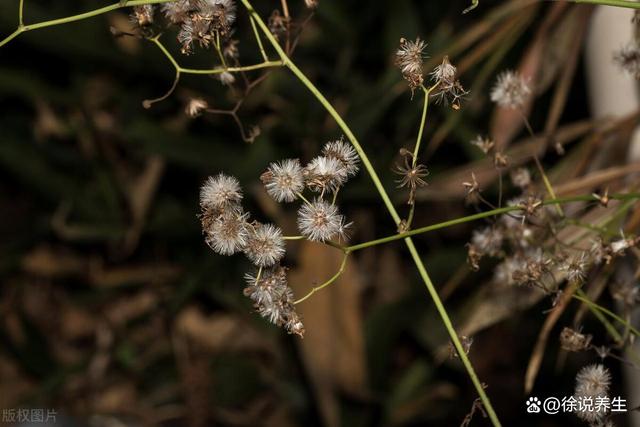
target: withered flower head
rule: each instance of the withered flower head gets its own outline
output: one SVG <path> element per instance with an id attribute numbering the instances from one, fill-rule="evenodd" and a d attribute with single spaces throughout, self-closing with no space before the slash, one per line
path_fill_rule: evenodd
<path id="1" fill-rule="evenodd" d="M 579 371 L 576 377 L 576 384 L 575 395 L 576 399 L 590 399 L 594 402 L 598 398 L 603 398 L 607 397 L 611 380 L 611 376 L 607 368 L 600 364 L 595 364 L 583 368 Z M 576 415 L 580 418 L 590 423 L 596 423 L 604 418 L 607 414 L 607 410 L 598 411 L 592 410 L 585 409 L 576 411 Z"/>
<path id="2" fill-rule="evenodd" d="M 565 326 L 561 332 L 560 337 L 560 342 L 561 346 L 564 350 L 572 352 L 576 352 L 583 351 L 589 348 L 591 342 L 592 336 L 583 334 L 575 330 Z"/>
<path id="3" fill-rule="evenodd" d="M 334 157 L 318 156 L 311 160 L 305 168 L 303 172 L 306 184 L 309 189 L 315 192 L 319 192 L 324 193 L 328 191 L 333 192 L 337 191 L 348 179 L 348 172 L 341 161 Z"/>
<path id="4" fill-rule="evenodd" d="M 408 82 L 412 92 L 423 84 L 424 79 L 423 74 L 423 64 L 424 54 L 423 52 L 427 44 L 418 37 L 415 41 L 410 41 L 403 38 L 400 39 L 400 45 L 395 55 L 395 63 L 400 69 L 405 79 Z"/>
<path id="5" fill-rule="evenodd" d="M 510 175 L 513 185 L 521 189 L 526 189 L 531 183 L 531 174 L 527 168 L 518 168 L 511 171 Z"/>
<path id="6" fill-rule="evenodd" d="M 286 269 L 279 265 L 269 269 L 264 269 L 256 276 L 249 274 L 245 275 L 245 279 L 247 283 L 244 293 L 249 298 L 254 301 L 254 307 L 260 315 L 268 319 L 271 323 L 284 328 L 289 334 L 296 334 L 303 338 L 305 330 L 300 318 L 295 310 L 293 292 L 288 285 L 286 275 Z"/>
<path id="7" fill-rule="evenodd" d="M 201 189 L 200 196 L 200 204 L 203 208 L 218 209 L 222 209 L 238 203 L 242 200 L 242 192 L 238 180 L 235 178 L 221 173 L 214 177 L 209 177 Z"/>
<path id="8" fill-rule="evenodd" d="M 279 262 L 285 254 L 284 242 L 280 228 L 270 224 L 262 224 L 256 223 L 251 226 L 248 235 L 247 241 L 244 247 L 244 253 L 257 267 L 269 267 Z"/>
<path id="9" fill-rule="evenodd" d="M 149 4 L 145 5 L 135 6 L 131 15 L 131 19 L 136 26 L 143 28 L 152 25 L 154 21 L 154 6 Z"/>
<path id="10" fill-rule="evenodd" d="M 485 137 L 478 135 L 476 138 L 470 141 L 470 144 L 475 146 L 479 148 L 484 154 L 488 154 L 493 148 L 495 145 L 495 143 L 491 138 Z"/>
<path id="11" fill-rule="evenodd" d="M 343 215 L 339 214 L 336 206 L 320 199 L 318 199 L 309 204 L 306 203 L 299 209 L 297 222 L 300 233 L 310 240 L 323 242 L 336 237 L 342 238 L 346 230 L 350 224 L 345 224 L 345 220 Z"/>
<path id="12" fill-rule="evenodd" d="M 292 202 L 297 198 L 297 194 L 301 192 L 304 188 L 304 183 L 303 170 L 298 159 L 286 159 L 277 163 L 271 163 L 267 171 L 261 175 L 260 179 L 264 184 L 268 194 L 278 202 Z"/>
<path id="13" fill-rule="evenodd" d="M 637 79 L 640 79 L 640 47 L 637 43 L 633 43 L 623 48 L 614 55 L 614 61 L 624 70 L 629 74 Z"/>
<path id="14" fill-rule="evenodd" d="M 427 185 L 427 182 L 423 179 L 428 176 L 429 172 L 426 166 L 422 164 L 417 164 L 413 165 L 412 158 L 412 154 L 407 151 L 405 157 L 404 155 L 403 165 L 396 165 L 393 171 L 401 177 L 395 181 L 398 183 L 398 188 L 406 187 L 414 191 L 418 187 L 422 187 Z"/>
<path id="15" fill-rule="evenodd" d="M 188 116 L 192 117 L 196 117 L 200 115 L 202 111 L 208 108 L 208 103 L 204 100 L 200 98 L 191 98 L 187 104 L 185 108 L 185 112 Z"/>
<path id="16" fill-rule="evenodd" d="M 457 110 L 460 109 L 461 101 L 468 93 L 456 77 L 457 68 L 449 62 L 448 56 L 445 56 L 441 64 L 437 66 L 431 74 L 432 81 L 435 86 L 434 93 L 431 95 L 436 98 L 436 102 L 446 105 L 451 105 L 453 109 Z"/>
<path id="17" fill-rule="evenodd" d="M 491 100 L 502 107 L 514 109 L 522 107 L 530 94 L 532 93 L 526 80 L 521 75 L 516 72 L 508 70 L 498 75 L 497 80 L 491 91 L 490 96 Z"/>
<path id="18" fill-rule="evenodd" d="M 356 175 L 359 169 L 358 167 L 359 159 L 357 152 L 350 144 L 346 143 L 343 139 L 328 142 L 323 146 L 322 152 L 325 157 L 338 160 L 342 165 L 347 175 L 352 176 Z"/>

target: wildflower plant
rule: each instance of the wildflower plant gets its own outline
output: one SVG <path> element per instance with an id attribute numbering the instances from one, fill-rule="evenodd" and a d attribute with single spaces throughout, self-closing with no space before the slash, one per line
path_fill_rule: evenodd
<path id="1" fill-rule="evenodd" d="M 630 343 L 629 336 L 640 335 L 629 323 L 590 300 L 581 289 L 590 276 L 631 251 L 637 251 L 640 239 L 636 234 L 611 235 L 608 225 L 622 212 L 626 212 L 640 196 L 632 185 L 626 192 L 557 197 L 538 156 L 531 155 L 538 175 L 534 176 L 527 165 L 513 165 L 508 154 L 489 137 L 478 137 L 470 142 L 490 161 L 499 177 L 497 202 L 482 194 L 483 189 L 474 173 L 462 186 L 478 213 L 426 226 L 414 227 L 415 209 L 421 191 L 428 185 L 429 169 L 420 160 L 430 98 L 457 113 L 472 94 L 463 87 L 457 69 L 446 55 L 433 70 L 425 70 L 426 41 L 401 38 L 393 60 L 413 97 L 416 91 L 424 96 L 414 147 L 400 149 L 401 160 L 394 168 L 397 186 L 407 192 L 408 213 L 402 216 L 357 138 L 336 109 L 291 59 L 299 34 L 287 7 L 274 11 L 266 22 L 248 0 L 132 0 L 72 16 L 33 24 L 23 23 L 24 1 L 20 0 L 17 30 L 0 41 L 0 48 L 24 32 L 81 20 L 126 7 L 131 8 L 132 33 L 112 31 L 118 37 L 141 37 L 160 50 L 176 72 L 173 84 L 163 96 L 143 102 L 147 108 L 170 97 L 184 74 L 215 76 L 223 86 L 238 89 L 243 95 L 231 110 L 214 109 L 206 99 L 193 97 L 185 104 L 185 114 L 194 118 L 204 114 L 224 114 L 233 118 L 244 141 L 254 142 L 261 130 L 244 125 L 238 112 L 244 100 L 272 68 L 285 67 L 302 83 L 336 122 L 345 136 L 325 143 L 319 154 L 305 162 L 295 156 L 269 163 L 259 178 L 268 196 L 296 212 L 297 234 L 287 236 L 277 224 L 258 222 L 243 206 L 243 192 L 239 180 L 221 171 L 202 183 L 200 194 L 200 218 L 205 244 L 222 257 L 243 254 L 252 268 L 244 275 L 244 295 L 251 300 L 257 313 L 289 333 L 302 337 L 305 332 L 304 321 L 295 306 L 336 281 L 343 272 L 349 256 L 357 251 L 399 240 L 403 240 L 450 337 L 452 354 L 460 359 L 479 396 L 482 408 L 494 426 L 502 425 L 468 356 L 474 338 L 458 334 L 411 237 L 479 219 L 486 222 L 471 234 L 467 247 L 469 264 L 473 270 L 480 270 L 487 259 L 493 259 L 493 280 L 497 286 L 532 288 L 552 301 L 554 316 L 549 316 L 551 325 L 541 335 L 542 350 L 550 329 L 569 299 L 578 299 L 600 314 L 626 326 L 627 336 L 611 331 L 620 347 Z M 397 233 L 365 242 L 348 245 L 349 230 L 357 227 L 344 216 L 339 205 L 339 192 L 361 168 L 368 174 L 397 229 Z M 333 276 L 297 299 L 287 281 L 287 241 L 306 240 L 334 247 L 342 252 L 342 263 Z M 519 111 L 532 138 L 536 138 L 523 110 L 534 94 L 530 81 L 514 71 L 499 73 L 488 97 L 500 108 Z M 607 394 L 612 375 L 601 365 L 593 365 L 577 374 L 576 396 L 599 396 Z M 242 66 L 238 39 L 234 39 L 237 20 L 248 19 L 262 62 Z M 210 69 L 184 68 L 163 43 L 170 31 L 182 55 L 210 54 L 218 64 Z M 565 328 L 561 336 L 562 348 L 574 351 L 596 350 L 591 335 Z M 609 209 L 598 224 L 582 225 L 578 216 L 560 206 L 577 204 L 590 209 Z M 616 57 L 616 61 L 636 75 L 634 51 L 629 48 Z M 637 289 L 616 289 L 616 298 L 631 306 L 638 303 Z M 569 225 L 581 227 L 588 231 L 576 238 L 566 238 L 558 231 Z M 535 361 L 529 364 L 526 381 L 529 391 L 539 366 Z M 637 1 L 611 0 L 604 3 L 640 9 Z M 310 16 L 318 5 L 318 1 L 304 1 Z M 601 421 L 579 413 L 590 424 Z M 511 186 L 501 180 L 504 173 L 509 173 Z M 585 248 L 585 233 L 593 242 Z M 514 197 L 503 204 L 504 194 Z M 479 5 L 475 0 L 466 12 Z"/>

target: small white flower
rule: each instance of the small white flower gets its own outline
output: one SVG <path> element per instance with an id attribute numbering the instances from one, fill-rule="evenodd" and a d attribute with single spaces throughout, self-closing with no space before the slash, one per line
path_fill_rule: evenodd
<path id="1" fill-rule="evenodd" d="M 223 209 L 234 205 L 238 203 L 242 200 L 242 192 L 238 180 L 235 178 L 221 173 L 214 177 L 209 177 L 201 189 L 200 196 L 200 203 L 203 209 Z"/>
<path id="2" fill-rule="evenodd" d="M 297 194 L 304 190 L 304 185 L 303 170 L 298 159 L 287 159 L 277 163 L 271 163 L 267 171 L 260 177 L 269 195 L 279 202 L 292 202 L 297 198 Z"/>
<path id="3" fill-rule="evenodd" d="M 299 230 L 302 234 L 310 240 L 323 242 L 337 236 L 341 236 L 343 232 L 348 225 L 345 225 L 344 217 L 338 213 L 337 207 L 323 200 L 316 200 L 310 204 L 305 204 L 299 209 L 297 222 Z"/>
<path id="4" fill-rule="evenodd" d="M 285 244 L 283 239 L 281 230 L 277 227 L 271 224 L 256 224 L 253 228 L 249 235 L 248 241 L 244 249 L 246 256 L 256 265 L 262 267 L 268 267 L 272 266 L 281 260 L 285 253 Z"/>
<path id="5" fill-rule="evenodd" d="M 513 109 L 522 107 L 528 97 L 531 93 L 531 91 L 526 80 L 516 72 L 508 70 L 510 71 L 505 71 L 498 75 L 496 82 L 490 93 L 490 99 L 502 107 L 510 108 Z"/>

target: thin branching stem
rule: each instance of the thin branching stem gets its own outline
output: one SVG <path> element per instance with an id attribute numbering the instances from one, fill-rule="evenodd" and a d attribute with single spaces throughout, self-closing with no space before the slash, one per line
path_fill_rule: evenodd
<path id="1" fill-rule="evenodd" d="M 347 247 L 348 251 L 352 252 L 370 247 L 403 239 L 412 236 L 465 223 L 506 213 L 523 210 L 522 206 L 517 205 L 498 208 L 488 211 L 446 221 L 405 232 Z M 592 195 L 586 195 L 582 196 L 578 196 L 562 198 L 549 199 L 542 202 L 543 205 L 554 205 L 575 202 L 580 202 L 597 201 L 596 197 Z M 640 193 L 629 193 L 627 194 L 619 194 L 608 196 L 612 199 L 623 200 L 640 199 Z"/>
<path id="2" fill-rule="evenodd" d="M 633 1 L 627 0 L 567 0 L 575 3 L 581 3 L 599 5 L 612 6 L 635 9 L 640 9 L 640 2 Z"/>
<path id="3" fill-rule="evenodd" d="M 19 5 L 18 20 L 19 24 L 19 28 L 22 28 L 24 25 L 23 13 L 24 11 L 24 0 L 20 0 Z"/>
<path id="4" fill-rule="evenodd" d="M 263 45 L 261 37 L 258 31 L 256 25 L 255 20 L 252 15 L 251 17 L 250 15 L 250 22 L 260 51 L 264 61 L 269 63 L 269 60 Z"/>
<path id="5" fill-rule="evenodd" d="M 348 257 L 349 253 L 345 252 L 340 266 L 337 272 L 329 279 L 327 281 L 316 287 L 313 287 L 311 291 L 301 298 L 294 302 L 294 304 L 298 304 L 306 300 L 310 297 L 315 293 L 330 285 L 334 282 L 341 276 L 344 271 Z"/>
<path id="6" fill-rule="evenodd" d="M 533 156 L 534 161 L 543 181 L 545 187 L 547 191 L 551 198 L 556 198 L 555 192 L 541 163 L 536 152 Z M 532 139 L 535 141 L 536 137 L 531 125 L 528 119 L 522 110 L 523 109 L 518 109 L 527 130 Z M 561 217 L 564 217 L 564 213 L 560 204 L 556 204 L 555 206 L 558 213 Z"/>
<path id="7" fill-rule="evenodd" d="M 234 73 L 235 72 L 242 72 L 275 67 L 279 67 L 283 66 L 283 61 L 264 61 L 266 62 L 251 65 L 238 67 L 219 67 L 208 69 L 199 69 L 185 68 L 179 65 L 175 57 L 171 54 L 160 40 L 160 36 L 148 39 L 158 46 L 158 47 L 171 63 L 180 73 L 187 74 L 196 74 L 207 75 L 220 74 L 226 72 Z"/>
<path id="8" fill-rule="evenodd" d="M 578 300 L 588 305 L 589 307 L 607 315 L 629 329 L 636 336 L 640 337 L 640 332 L 626 321 L 614 313 L 607 309 L 601 306 L 587 298 L 583 293 L 582 295 L 573 295 L 573 298 Z"/>
<path id="9" fill-rule="evenodd" d="M 422 139 L 426 120 L 429 102 L 430 90 L 421 85 L 421 89 L 423 90 L 425 96 L 424 101 L 422 113 L 421 120 L 415 145 L 413 153 L 412 164 L 413 168 L 417 165 L 417 161 Z"/>
<path id="10" fill-rule="evenodd" d="M 423 84 L 421 87 L 424 93 L 424 100 L 420 124 L 417 137 L 412 156 L 412 169 L 416 168 L 418 160 L 418 156 L 425 126 L 429 102 L 430 92 L 431 90 L 426 88 Z M 416 204 L 415 200 L 411 200 L 410 209 L 406 223 L 405 229 L 409 229 L 411 226 L 414 217 Z M 413 192 L 410 197 L 413 199 Z"/>
<path id="11" fill-rule="evenodd" d="M 254 9 L 249 0 L 240 0 L 254 18 L 268 40 L 283 61 L 285 66 L 301 81 L 333 118 L 349 140 L 359 155 L 363 165 L 366 170 L 396 225 L 400 224 L 402 220 L 394 206 L 377 173 L 360 144 L 351 130 L 333 106 L 288 56 L 271 33 L 268 27 Z M 469 359 L 445 308 L 414 244 L 410 237 L 406 237 L 405 242 L 422 279 L 433 301 L 452 342 L 481 400 L 494 427 L 499 427 L 501 424 L 493 407 Z"/>
<path id="12" fill-rule="evenodd" d="M 100 8 L 86 12 L 62 18 L 44 21 L 38 23 L 22 25 L 15 31 L 0 42 L 0 48 L 22 33 L 43 28 L 60 25 L 83 20 L 104 14 L 122 8 L 150 4 L 156 4 L 165 3 L 174 0 L 130 0 L 125 3 L 119 2 Z M 19 10 L 19 14 L 24 11 L 22 7 Z"/>

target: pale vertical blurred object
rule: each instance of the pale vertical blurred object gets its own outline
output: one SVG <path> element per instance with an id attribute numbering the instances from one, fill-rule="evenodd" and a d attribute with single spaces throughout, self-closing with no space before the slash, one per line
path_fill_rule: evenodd
<path id="1" fill-rule="evenodd" d="M 586 70 L 589 89 L 589 98 L 592 115 L 597 119 L 607 117 L 623 116 L 637 111 L 640 107 L 640 103 L 638 95 L 638 83 L 635 77 L 623 71 L 613 60 L 615 53 L 632 42 L 634 37 L 634 30 L 632 22 L 634 11 L 630 9 L 604 6 L 598 6 L 593 16 L 586 46 Z M 632 367 L 624 366 L 626 389 L 628 394 L 627 400 L 632 406 L 640 401 L 640 372 Z M 640 161 L 640 129 L 636 128 L 629 145 L 627 162 Z M 636 411 L 630 414 L 631 427 L 640 427 L 640 414 Z M 636 342 L 635 346 L 640 352 L 640 342 Z M 637 315 L 634 322 L 638 321 Z"/>

